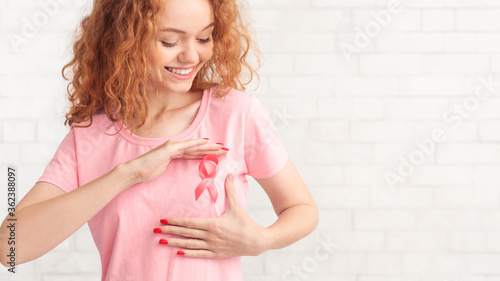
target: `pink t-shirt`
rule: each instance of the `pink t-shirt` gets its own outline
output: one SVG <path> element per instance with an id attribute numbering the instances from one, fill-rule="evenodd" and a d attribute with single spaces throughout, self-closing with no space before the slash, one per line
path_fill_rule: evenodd
<path id="1" fill-rule="evenodd" d="M 42 181 L 52 183 L 68 193 L 109 172 L 117 165 L 138 157 L 170 139 L 178 141 L 207 137 L 214 143 L 221 142 L 230 149 L 227 154 L 218 157 L 218 171 L 212 179 L 218 194 L 215 204 L 210 189 L 203 190 L 199 198 L 195 200 L 195 190 L 202 181 L 211 182 L 200 171 L 201 159 L 175 159 L 168 166 L 166 171 L 153 181 L 137 183 L 119 194 L 87 222 L 101 257 L 102 269 L 102 280 L 112 281 L 163 280 L 204 281 L 229 280 L 234 281 L 243 280 L 240 258 L 215 259 L 187 258 L 176 254 L 179 248 L 158 244 L 159 239 L 172 237 L 172 235 L 153 233 L 153 229 L 162 225 L 160 219 L 168 217 L 192 217 L 205 218 L 222 216 L 227 209 L 224 181 L 227 174 L 232 172 L 240 203 L 246 208 L 248 193 L 247 175 L 257 178 L 265 178 L 277 174 L 285 165 L 288 155 L 281 137 L 273 124 L 269 113 L 255 96 L 234 89 L 223 99 L 212 95 L 213 88 L 204 91 L 199 110 L 193 122 L 186 130 L 172 137 L 160 138 L 146 138 L 133 135 L 124 126 L 120 133 L 113 135 L 121 126 L 121 122 L 111 122 L 103 111 L 95 113 L 91 127 L 85 128 L 72 127 L 63 140 L 38 182 Z M 203 162 L 210 171 L 212 162 Z"/>

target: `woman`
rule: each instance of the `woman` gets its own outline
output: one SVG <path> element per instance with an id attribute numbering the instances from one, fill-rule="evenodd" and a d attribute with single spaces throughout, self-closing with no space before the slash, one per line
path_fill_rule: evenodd
<path id="1" fill-rule="evenodd" d="M 27 262 L 42 256 L 67 238 L 87 222 L 101 257 L 103 280 L 242 280 L 240 256 L 255 255 L 292 244 L 312 232 L 318 222 L 318 210 L 305 184 L 289 159 L 282 141 L 267 112 L 256 98 L 241 91 L 256 72 L 247 61 L 253 42 L 234 0 L 98 0 L 89 16 L 82 21 L 81 32 L 74 44 L 74 59 L 62 70 L 71 69 L 72 81 L 68 90 L 72 106 L 65 120 L 72 127 L 38 181 L 16 207 L 17 233 L 16 264 Z M 254 177 L 267 193 L 278 216 L 277 222 L 267 228 L 257 224 L 245 213 L 248 191 L 246 175 Z M 6 266 L 7 236 L 5 220 L 0 231 L 1 262 Z M 249 79 L 243 80 L 245 69 Z"/>

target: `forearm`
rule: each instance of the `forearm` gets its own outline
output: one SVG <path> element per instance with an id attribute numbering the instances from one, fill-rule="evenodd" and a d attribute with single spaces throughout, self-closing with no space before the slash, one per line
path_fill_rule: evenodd
<path id="1" fill-rule="evenodd" d="M 101 177 L 78 188 L 73 191 L 42 202 L 27 206 L 15 212 L 16 224 L 17 224 L 15 236 L 16 242 L 16 263 L 19 264 L 33 260 L 43 255 L 55 247 L 75 232 L 111 201 L 114 197 L 134 183 L 134 180 L 128 172 L 127 166 L 123 165 L 119 165 L 109 172 Z M 5 249 L 7 242 L 2 240 L 2 249 Z M 6 219 L 2 225 L 2 232 L 6 227 Z"/>
<path id="2" fill-rule="evenodd" d="M 319 213 L 316 205 L 295 205 L 283 211 L 279 216 L 276 222 L 267 228 L 265 232 L 265 250 L 279 249 L 288 246 L 310 234 L 316 227 L 319 221 Z"/>

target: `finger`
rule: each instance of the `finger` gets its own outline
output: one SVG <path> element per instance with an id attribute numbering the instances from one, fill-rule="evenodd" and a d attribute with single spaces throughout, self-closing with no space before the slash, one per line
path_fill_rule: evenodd
<path id="1" fill-rule="evenodd" d="M 226 148 L 223 146 L 218 144 L 206 143 L 208 144 L 204 144 L 197 146 L 191 147 L 184 150 L 185 153 L 193 153 L 205 151 L 216 151 L 225 150 L 222 148 Z"/>
<path id="2" fill-rule="evenodd" d="M 171 226 L 179 226 L 191 229 L 208 230 L 209 228 L 210 222 L 214 219 L 206 218 L 167 218 L 166 221 L 168 221 L 168 225 Z"/>
<path id="3" fill-rule="evenodd" d="M 204 239 L 208 236 L 207 235 L 206 231 L 197 229 L 193 229 L 179 226 L 167 225 L 169 226 L 163 226 L 158 228 L 162 231 L 161 233 L 171 234 L 175 235 L 189 238 Z"/>
<path id="4" fill-rule="evenodd" d="M 190 249 L 205 250 L 208 248 L 208 244 L 205 240 L 195 239 L 187 239 L 173 238 L 169 238 L 166 243 L 165 242 L 166 238 L 165 240 L 164 238 L 161 244 L 167 244 L 170 246 L 173 246 L 181 248 Z"/>
<path id="5" fill-rule="evenodd" d="M 197 258 L 216 258 L 216 256 L 214 252 L 207 250 L 192 250 L 182 249 L 184 250 L 179 250 L 177 253 L 178 256 L 192 257 Z"/>
<path id="6" fill-rule="evenodd" d="M 209 141 L 206 139 L 193 139 L 184 141 L 181 142 L 177 142 L 172 145 L 176 148 L 174 149 L 176 149 L 184 151 L 190 148 L 201 145 L 205 144 Z"/>
<path id="7" fill-rule="evenodd" d="M 182 156 L 182 158 L 191 159 L 197 159 L 202 158 L 207 155 L 221 156 L 227 153 L 228 152 L 223 150 L 213 151 L 208 150 L 206 151 L 202 151 L 190 153 L 184 153 Z"/>
<path id="8" fill-rule="evenodd" d="M 228 199 L 229 203 L 229 206 L 235 206 L 239 204 L 239 200 L 234 185 L 233 176 L 230 172 L 226 177 L 225 182 L 225 187 L 226 195 Z"/>

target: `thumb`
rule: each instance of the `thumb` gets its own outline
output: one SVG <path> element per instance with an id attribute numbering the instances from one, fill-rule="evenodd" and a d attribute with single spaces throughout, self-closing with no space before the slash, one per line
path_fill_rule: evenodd
<path id="1" fill-rule="evenodd" d="M 228 198 L 229 204 L 229 208 L 233 207 L 239 204 L 239 201 L 236 190 L 235 189 L 233 180 L 233 176 L 230 172 L 226 177 L 225 181 L 225 185 L 226 197 Z"/>

